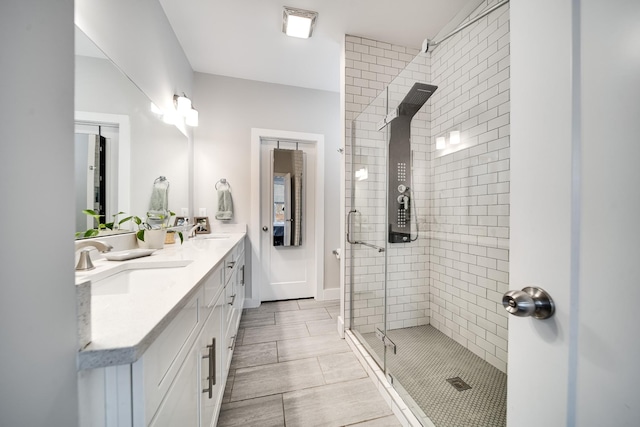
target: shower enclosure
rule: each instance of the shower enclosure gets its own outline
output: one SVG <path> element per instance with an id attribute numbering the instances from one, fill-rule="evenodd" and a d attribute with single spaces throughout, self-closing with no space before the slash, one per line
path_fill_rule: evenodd
<path id="1" fill-rule="evenodd" d="M 507 290 L 508 250 L 508 152 L 488 128 L 481 134 L 476 130 L 484 101 L 479 97 L 455 101 L 461 82 L 448 79 L 445 71 L 434 72 L 432 53 L 420 53 L 362 112 L 352 123 L 350 176 L 351 197 L 347 204 L 347 284 L 345 297 L 349 329 L 384 372 L 387 380 L 397 391 L 422 424 L 440 427 L 476 426 L 504 426 L 506 421 L 506 313 L 500 305 L 502 292 Z M 407 102 L 411 99 L 415 110 L 407 114 Z"/>

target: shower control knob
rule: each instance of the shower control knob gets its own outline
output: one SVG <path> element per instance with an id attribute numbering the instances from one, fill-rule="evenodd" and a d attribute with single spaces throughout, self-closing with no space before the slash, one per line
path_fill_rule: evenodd
<path id="1" fill-rule="evenodd" d="M 504 294 L 502 300 L 502 304 L 509 313 L 519 317 L 524 317 L 531 316 L 537 319 L 546 319 L 552 316 L 555 310 L 555 305 L 549 294 L 541 288 L 533 287 L 524 287 L 521 291 L 511 290 Z"/>
<path id="2" fill-rule="evenodd" d="M 404 193 L 407 189 L 408 188 L 404 185 L 400 184 L 397 189 L 398 189 L 399 194 L 400 193 Z"/>

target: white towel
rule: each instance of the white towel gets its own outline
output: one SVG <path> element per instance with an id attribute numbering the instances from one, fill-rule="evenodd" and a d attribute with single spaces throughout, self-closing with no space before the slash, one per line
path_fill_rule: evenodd
<path id="1" fill-rule="evenodd" d="M 216 219 L 221 220 L 231 220 L 233 217 L 233 205 L 231 193 L 228 189 L 221 189 L 217 190 L 218 196 L 218 211 L 215 216 Z"/>

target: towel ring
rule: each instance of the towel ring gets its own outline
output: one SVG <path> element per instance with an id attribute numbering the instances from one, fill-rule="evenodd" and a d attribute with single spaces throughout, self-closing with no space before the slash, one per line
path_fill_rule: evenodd
<path id="1" fill-rule="evenodd" d="M 218 190 L 219 188 L 219 184 L 220 184 L 227 187 L 230 191 L 231 190 L 231 186 L 225 178 L 221 178 L 215 185 L 215 189 Z"/>

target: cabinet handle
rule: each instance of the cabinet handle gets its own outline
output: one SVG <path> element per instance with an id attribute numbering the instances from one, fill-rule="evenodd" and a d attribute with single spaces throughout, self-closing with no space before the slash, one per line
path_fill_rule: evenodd
<path id="1" fill-rule="evenodd" d="M 202 356 L 202 359 L 209 359 L 208 367 L 209 373 L 207 377 L 208 383 L 208 388 L 202 390 L 202 393 L 208 393 L 208 398 L 211 399 L 213 392 L 213 385 L 215 385 L 216 376 L 215 363 L 215 338 L 212 338 L 212 345 L 207 345 L 208 353 L 206 356 Z"/>
<path id="2" fill-rule="evenodd" d="M 244 286 L 245 284 L 245 268 L 244 264 L 241 268 L 241 285 Z"/>
<path id="3" fill-rule="evenodd" d="M 235 294 L 231 296 L 231 302 L 227 303 L 231 306 L 233 306 L 234 302 L 235 302 L 236 294 Z"/>
<path id="4" fill-rule="evenodd" d="M 231 343 L 228 348 L 229 349 L 233 351 L 235 346 L 236 339 L 236 335 L 233 335 L 231 339 Z"/>
<path id="5" fill-rule="evenodd" d="M 216 344 L 216 337 L 212 338 L 211 352 L 213 357 L 211 361 L 210 362 L 210 371 L 212 372 L 211 379 L 212 385 L 216 385 L 216 354 L 215 350 Z"/>
<path id="6" fill-rule="evenodd" d="M 234 266 L 236 262 L 237 261 L 232 261 L 227 265 L 227 269 L 228 268 L 232 269 Z"/>

